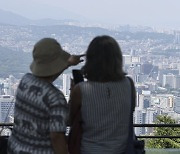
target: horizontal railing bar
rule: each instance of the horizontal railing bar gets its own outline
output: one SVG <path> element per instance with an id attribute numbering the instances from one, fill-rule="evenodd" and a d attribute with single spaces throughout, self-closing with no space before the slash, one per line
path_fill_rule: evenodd
<path id="1" fill-rule="evenodd" d="M 180 138 L 180 136 L 137 136 L 137 138 Z"/>
<path id="2" fill-rule="evenodd" d="M 13 123 L 0 123 L 1 128 L 3 126 L 13 126 Z"/>
<path id="3" fill-rule="evenodd" d="M 134 127 L 180 127 L 180 124 L 134 124 Z M 137 136 L 137 138 L 180 138 L 180 136 Z M 0 123 L 0 127 L 13 127 L 13 123 Z"/>
<path id="4" fill-rule="evenodd" d="M 134 127 L 180 127 L 180 124 L 133 124 Z M 13 126 L 13 123 L 0 123 L 0 126 Z"/>
<path id="5" fill-rule="evenodd" d="M 133 124 L 134 127 L 180 127 L 180 124 Z"/>

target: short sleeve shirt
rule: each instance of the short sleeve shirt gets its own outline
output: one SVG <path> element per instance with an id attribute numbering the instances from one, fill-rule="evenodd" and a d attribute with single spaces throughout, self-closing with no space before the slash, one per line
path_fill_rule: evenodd
<path id="1" fill-rule="evenodd" d="M 22 79 L 18 87 L 16 97 L 14 116 L 14 125 L 13 130 L 8 142 L 8 152 L 12 154 L 26 153 L 27 154 L 52 154 L 54 153 L 51 142 L 50 136 L 50 132 L 66 132 L 66 125 L 68 117 L 68 105 L 63 93 L 50 83 L 36 77 L 28 72 Z"/>

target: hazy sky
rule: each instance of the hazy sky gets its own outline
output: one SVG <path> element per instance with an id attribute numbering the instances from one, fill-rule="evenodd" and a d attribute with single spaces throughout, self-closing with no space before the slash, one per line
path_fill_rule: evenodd
<path id="1" fill-rule="evenodd" d="M 0 9 L 8 10 L 19 14 L 32 19 L 45 18 L 52 18 L 57 19 L 70 18 L 72 19 L 83 18 L 83 17 L 90 21 L 91 20 L 98 22 L 102 22 L 116 24 L 145 25 L 150 26 L 161 27 L 165 27 L 180 28 L 180 0 L 0 0 Z"/>

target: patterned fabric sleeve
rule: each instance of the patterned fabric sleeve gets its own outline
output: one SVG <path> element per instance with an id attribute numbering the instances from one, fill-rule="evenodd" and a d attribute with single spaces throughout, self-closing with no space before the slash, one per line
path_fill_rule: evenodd
<path id="1" fill-rule="evenodd" d="M 49 106 L 50 121 L 49 125 L 50 123 L 49 129 L 50 127 L 50 132 L 65 132 L 66 130 L 67 119 L 68 113 L 68 107 L 67 102 L 64 97 L 62 93 L 58 93 L 57 95 L 57 92 L 55 96 L 55 94 L 51 95 L 51 100 Z"/>

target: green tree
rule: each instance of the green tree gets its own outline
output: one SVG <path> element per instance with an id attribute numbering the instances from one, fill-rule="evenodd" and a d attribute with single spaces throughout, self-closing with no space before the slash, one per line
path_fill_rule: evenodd
<path id="1" fill-rule="evenodd" d="M 159 138 L 161 139 L 152 138 L 154 139 L 150 139 L 146 141 L 146 147 L 149 148 L 180 148 L 180 138 Z M 180 136 L 180 128 L 178 127 L 156 127 L 154 130 L 153 135 L 158 136 Z M 164 115 L 159 115 L 161 116 L 157 116 L 156 124 L 175 124 L 176 122 L 174 118 L 173 120 L 170 116 Z"/>

